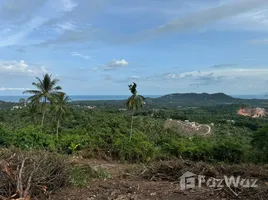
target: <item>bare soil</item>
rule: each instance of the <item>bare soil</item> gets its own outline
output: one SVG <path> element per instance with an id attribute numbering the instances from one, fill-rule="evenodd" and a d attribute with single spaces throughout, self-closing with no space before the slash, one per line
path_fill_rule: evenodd
<path id="1" fill-rule="evenodd" d="M 239 199 L 249 199 L 268 200 L 268 167 L 266 166 L 242 166 L 241 169 L 241 173 L 243 174 L 257 177 L 260 181 L 260 188 L 252 190 L 236 191 L 239 195 L 237 197 L 233 195 L 232 191 L 227 188 L 219 190 L 204 187 L 190 190 L 180 190 L 180 186 L 179 183 L 173 174 L 181 167 L 191 166 L 190 170 L 199 170 L 204 167 L 204 173 L 212 167 L 204 166 L 204 163 L 199 164 L 191 163 L 180 163 L 178 168 L 174 161 L 166 163 L 164 162 L 153 164 L 146 166 L 142 164 L 123 164 L 111 161 L 89 160 L 82 160 L 78 158 L 74 158 L 71 162 L 89 164 L 93 166 L 102 167 L 106 169 L 111 174 L 111 178 L 104 180 L 93 180 L 89 182 L 87 187 L 83 188 L 78 188 L 72 187 L 64 188 L 51 195 L 51 200 L 216 200 Z M 226 169 L 223 165 L 224 172 L 218 168 L 211 171 L 217 171 L 217 174 L 226 172 L 229 170 L 239 169 L 235 166 Z M 212 172 L 211 175 L 216 175 Z"/>

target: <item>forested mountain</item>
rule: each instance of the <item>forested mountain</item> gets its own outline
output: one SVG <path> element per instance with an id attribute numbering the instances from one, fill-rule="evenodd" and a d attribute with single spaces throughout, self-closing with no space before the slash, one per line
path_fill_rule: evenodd
<path id="1" fill-rule="evenodd" d="M 256 99 L 245 99 L 235 98 L 227 95 L 223 93 L 216 93 L 212 94 L 204 93 L 199 94 L 197 93 L 173 93 L 175 94 L 171 94 L 165 95 L 161 97 L 153 99 L 147 99 L 148 104 L 154 106 L 166 106 L 170 107 L 179 106 L 206 106 L 225 104 L 236 104 L 253 106 L 257 106 L 266 107 L 268 104 L 268 100 Z"/>
<path id="2" fill-rule="evenodd" d="M 173 93 L 175 94 L 170 94 L 163 96 L 159 98 L 156 99 L 161 100 L 171 100 L 188 101 L 215 101 L 219 102 L 232 101 L 234 100 L 234 98 L 223 93 L 217 93 L 213 94 L 203 93 L 200 94 L 196 93 Z"/>

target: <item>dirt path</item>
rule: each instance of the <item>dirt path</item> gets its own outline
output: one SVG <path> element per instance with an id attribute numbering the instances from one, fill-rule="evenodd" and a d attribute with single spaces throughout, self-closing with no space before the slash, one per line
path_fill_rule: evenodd
<path id="1" fill-rule="evenodd" d="M 197 131 L 201 128 L 203 127 L 207 127 L 208 131 L 206 133 L 202 133 L 202 135 L 206 136 L 210 134 L 211 132 L 211 127 L 209 125 L 203 124 L 196 126 L 197 125 L 191 126 L 193 125 L 186 124 L 180 121 L 176 121 L 184 127 L 193 128 Z"/>

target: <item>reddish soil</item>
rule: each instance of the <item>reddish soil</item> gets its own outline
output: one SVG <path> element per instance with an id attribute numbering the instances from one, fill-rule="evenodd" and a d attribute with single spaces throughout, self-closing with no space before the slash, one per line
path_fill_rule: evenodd
<path id="1" fill-rule="evenodd" d="M 237 113 L 240 115 L 252 117 L 254 118 L 265 117 L 267 113 L 265 109 L 263 108 L 246 108 L 242 109 L 243 108 L 239 109 Z"/>

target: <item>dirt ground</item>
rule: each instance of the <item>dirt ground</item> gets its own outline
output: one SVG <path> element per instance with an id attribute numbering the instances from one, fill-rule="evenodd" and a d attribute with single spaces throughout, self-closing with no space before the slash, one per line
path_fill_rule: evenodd
<path id="1" fill-rule="evenodd" d="M 267 198 L 257 197 L 257 194 L 249 197 L 241 197 L 233 198 L 232 192 L 225 189 L 220 191 L 218 190 L 204 187 L 190 190 L 180 190 L 179 181 L 157 180 L 144 179 L 142 175 L 147 169 L 144 165 L 140 165 L 122 164 L 114 162 L 101 161 L 97 160 L 91 160 L 89 161 L 82 161 L 86 163 L 90 162 L 91 165 L 105 168 L 111 174 L 111 178 L 104 180 L 93 180 L 89 182 L 87 187 L 83 188 L 78 188 L 72 187 L 63 189 L 52 195 L 50 199 L 55 200 L 216 200 L 239 199 L 252 199 L 267 200 Z M 73 162 L 77 162 L 81 163 L 81 161 L 74 159 Z M 267 183 L 262 186 L 264 187 L 268 187 Z"/>

